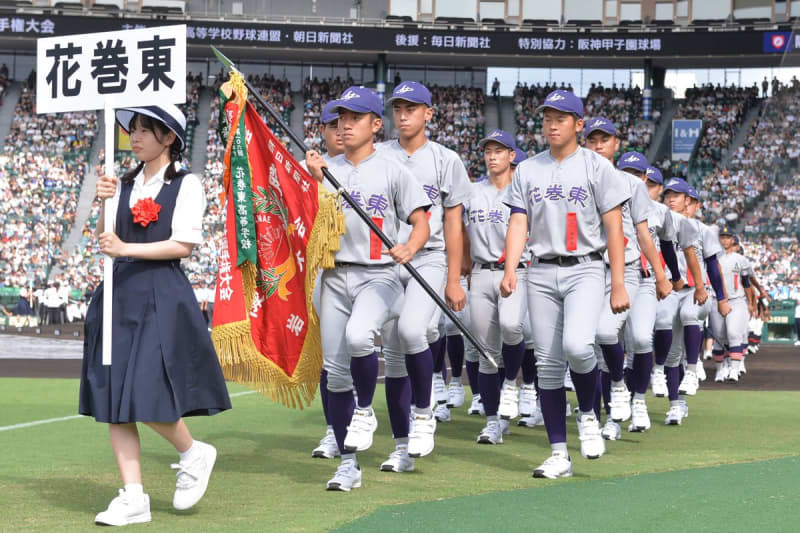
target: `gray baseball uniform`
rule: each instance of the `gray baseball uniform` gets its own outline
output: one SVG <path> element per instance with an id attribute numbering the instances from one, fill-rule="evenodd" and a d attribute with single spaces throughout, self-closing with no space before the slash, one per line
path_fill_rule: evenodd
<path id="1" fill-rule="evenodd" d="M 719 265 L 725 285 L 729 303 L 731 307 L 731 311 L 726 317 L 722 317 L 714 304 L 711 308 L 710 321 L 712 332 L 718 348 L 726 345 L 735 350 L 740 346 L 747 343 L 747 326 L 749 315 L 747 300 L 742 281 L 742 276 L 752 276 L 752 266 L 746 258 L 737 252 L 726 253 L 726 254 L 719 258 Z"/>
<path id="2" fill-rule="evenodd" d="M 548 150 L 526 160 L 518 165 L 504 201 L 514 212 L 521 211 L 527 213 L 529 228 L 529 247 L 533 255 L 526 279 L 529 312 L 536 354 L 540 389 L 561 389 L 567 364 L 578 374 L 589 373 L 598 362 L 594 352 L 597 318 L 602 311 L 605 281 L 605 266 L 601 256 L 607 246 L 601 216 L 631 198 L 630 190 L 610 163 L 594 152 L 580 147 L 559 163 Z"/>
<path id="3" fill-rule="evenodd" d="M 335 392 L 345 392 L 353 389 L 350 358 L 368 356 L 375 351 L 374 339 L 390 316 L 392 307 L 402 294 L 396 266 L 390 256 L 381 254 L 382 244 L 351 207 L 344 205 L 346 232 L 335 255 L 336 267 L 323 273 L 321 280 L 320 301 L 320 321 L 324 368 L 328 373 L 328 389 Z M 398 221 L 406 221 L 415 209 L 428 207 L 430 202 L 424 192 L 407 170 L 377 150 L 355 167 L 342 155 L 332 158 L 328 165 L 331 172 L 356 201 L 360 202 L 375 222 L 394 243 L 398 237 Z"/>

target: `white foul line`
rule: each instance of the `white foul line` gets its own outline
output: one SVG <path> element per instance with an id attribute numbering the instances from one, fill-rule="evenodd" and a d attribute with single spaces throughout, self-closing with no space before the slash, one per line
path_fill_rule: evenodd
<path id="1" fill-rule="evenodd" d="M 51 423 L 73 420 L 80 418 L 84 418 L 84 415 L 73 415 L 65 417 L 46 419 L 0 427 L 0 432 L 36 426 Z M 235 393 L 229 395 L 230 398 L 238 397 L 255 393 L 257 391 L 244 391 Z"/>

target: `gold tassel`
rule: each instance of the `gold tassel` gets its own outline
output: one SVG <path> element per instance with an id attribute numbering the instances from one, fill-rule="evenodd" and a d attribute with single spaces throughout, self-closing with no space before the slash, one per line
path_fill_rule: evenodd
<path id="1" fill-rule="evenodd" d="M 330 269 L 334 267 L 334 254 L 340 247 L 340 237 L 345 234 L 345 220 L 338 194 L 328 192 L 321 185 L 318 189 L 318 209 L 306 251 L 306 306 L 309 311 L 308 315 L 313 324 L 318 324 L 318 317 L 313 306 L 313 293 L 318 269 Z"/>

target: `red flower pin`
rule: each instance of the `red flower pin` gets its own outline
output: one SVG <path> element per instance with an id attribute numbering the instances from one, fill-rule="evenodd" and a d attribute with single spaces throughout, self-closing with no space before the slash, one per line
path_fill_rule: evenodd
<path id="1" fill-rule="evenodd" d="M 149 197 L 138 200 L 131 210 L 134 216 L 134 223 L 137 223 L 144 227 L 145 227 L 151 222 L 158 220 L 158 214 L 162 207 Z"/>

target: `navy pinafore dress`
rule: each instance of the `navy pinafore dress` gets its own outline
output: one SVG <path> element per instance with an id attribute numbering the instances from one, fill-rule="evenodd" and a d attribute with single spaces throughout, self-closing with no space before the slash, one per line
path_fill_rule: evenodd
<path id="1" fill-rule="evenodd" d="M 190 283 L 180 267 L 179 260 L 153 261 L 117 257 L 114 262 L 114 278 L 112 341 L 112 366 L 102 366 L 102 318 L 103 284 L 97 288 L 87 312 L 80 392 L 79 413 L 107 423 L 159 422 L 170 423 L 187 416 L 212 415 L 231 408 L 224 378 L 204 320 Z M 165 182 L 154 201 L 162 206 L 157 219 L 145 227 L 134 223 L 129 201 L 133 183 L 122 184 L 116 220 L 116 233 L 123 242 L 148 243 L 170 239 L 173 212 L 182 181 L 181 176 Z"/>

